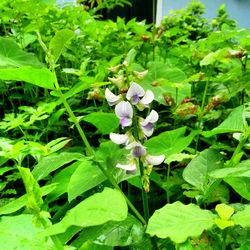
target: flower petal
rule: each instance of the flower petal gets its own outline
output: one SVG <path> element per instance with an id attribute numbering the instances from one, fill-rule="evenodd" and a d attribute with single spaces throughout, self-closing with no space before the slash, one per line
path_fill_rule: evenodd
<path id="1" fill-rule="evenodd" d="M 145 126 L 141 126 L 142 131 L 143 133 L 146 137 L 150 137 L 153 133 L 154 129 L 154 127 L 152 123 L 149 123 Z"/>
<path id="2" fill-rule="evenodd" d="M 147 164 L 152 165 L 157 165 L 161 164 L 164 160 L 165 159 L 165 155 L 161 155 L 155 156 L 151 155 L 147 155 L 145 159 Z"/>
<path id="3" fill-rule="evenodd" d="M 123 118 L 128 118 L 132 119 L 133 115 L 133 110 L 131 104 L 127 101 L 121 101 L 121 102 L 117 104 L 115 108 L 115 112 L 118 118 L 122 119 Z"/>
<path id="4" fill-rule="evenodd" d="M 140 97 L 144 96 L 145 92 L 143 88 L 138 84 L 134 82 L 132 82 L 130 86 L 126 95 L 126 97 L 129 101 L 130 100 L 132 99 L 132 103 L 135 104 L 137 104 L 139 101 L 139 97 Z"/>
<path id="5" fill-rule="evenodd" d="M 143 126 L 147 126 L 148 123 L 154 123 L 158 120 L 159 116 L 157 112 L 154 110 L 152 110 L 149 115 L 145 118 L 145 120 L 140 121 L 140 125 Z"/>
<path id="6" fill-rule="evenodd" d="M 140 101 L 140 105 L 141 104 L 145 106 L 149 105 L 154 99 L 154 95 L 152 91 L 151 90 L 147 90 L 144 96 Z"/>
<path id="7" fill-rule="evenodd" d="M 130 163 L 132 164 L 117 164 L 116 167 L 119 168 L 120 168 L 127 171 L 135 171 L 136 169 L 136 164 L 134 163 Z"/>
<path id="8" fill-rule="evenodd" d="M 135 142 L 133 142 L 128 145 L 127 145 L 126 149 L 132 149 L 131 152 L 132 156 L 136 158 L 138 158 L 142 156 L 145 156 L 146 154 L 146 147 L 142 146 L 140 143 L 133 141 Z"/>
<path id="9" fill-rule="evenodd" d="M 118 96 L 114 94 L 107 88 L 106 87 L 105 93 L 105 97 L 109 105 L 112 106 L 118 103 L 119 103 L 119 102 L 121 98 L 121 96 Z"/>
<path id="10" fill-rule="evenodd" d="M 132 125 L 132 119 L 130 118 L 124 117 L 120 119 L 120 125 L 123 127 L 121 128 L 127 127 Z"/>
<path id="11" fill-rule="evenodd" d="M 116 144 L 125 144 L 126 146 L 127 142 L 128 144 L 129 138 L 127 134 L 122 134 L 110 133 L 109 138 L 110 136 L 111 141 L 115 143 Z"/>

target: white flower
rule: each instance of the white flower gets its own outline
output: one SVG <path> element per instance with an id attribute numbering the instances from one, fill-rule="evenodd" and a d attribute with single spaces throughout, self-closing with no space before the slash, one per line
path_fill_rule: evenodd
<path id="1" fill-rule="evenodd" d="M 127 171 L 135 171 L 136 169 L 136 163 L 132 162 L 131 163 L 125 164 L 117 164 L 116 167 Z"/>
<path id="2" fill-rule="evenodd" d="M 159 165 L 164 161 L 165 157 L 164 155 L 152 156 L 154 155 L 147 155 L 145 158 L 146 163 L 149 165 Z"/>
<path id="3" fill-rule="evenodd" d="M 118 145 L 122 144 L 127 145 L 129 141 L 129 138 L 127 134 L 122 134 L 110 133 L 110 135 L 109 135 L 112 142 L 116 143 L 114 144 L 120 144 Z"/>
<path id="4" fill-rule="evenodd" d="M 121 101 L 121 102 L 117 104 L 115 108 L 115 112 L 117 116 L 120 120 L 120 123 L 123 128 L 131 125 L 132 123 L 133 111 L 132 107 L 130 103 L 126 101 Z"/>
<path id="5" fill-rule="evenodd" d="M 146 107 L 148 107 L 150 103 L 154 100 L 154 95 L 152 91 L 151 90 L 147 90 L 146 93 L 143 88 L 138 84 L 134 82 L 132 82 L 130 86 L 126 95 L 126 97 L 130 102 L 131 100 L 132 104 L 137 105 L 140 110 L 142 110 Z"/>
<path id="6" fill-rule="evenodd" d="M 132 101 L 132 104 L 136 104 L 140 101 L 140 97 L 143 97 L 145 95 L 145 91 L 144 90 L 141 86 L 134 82 L 133 81 L 129 88 L 127 93 L 126 96 L 127 99 Z"/>
<path id="7" fill-rule="evenodd" d="M 154 95 L 152 91 L 151 90 L 147 90 L 144 96 L 139 102 L 140 105 L 141 103 L 144 107 L 148 107 L 148 106 L 154 99 Z"/>
<path id="8" fill-rule="evenodd" d="M 153 134 L 154 128 L 153 124 L 157 121 L 159 117 L 158 113 L 154 110 L 152 110 L 148 116 L 147 116 L 145 120 L 143 119 L 141 119 L 140 124 L 140 126 L 145 136 L 149 137 Z"/>
<path id="9" fill-rule="evenodd" d="M 142 156 L 145 156 L 146 154 L 146 149 L 145 147 L 141 145 L 141 143 L 135 141 L 131 143 L 132 144 L 127 145 L 126 149 L 132 149 L 131 152 L 132 156 L 136 158 L 138 158 Z"/>
<path id="10" fill-rule="evenodd" d="M 114 94 L 107 88 L 106 87 L 105 93 L 105 97 L 109 105 L 111 106 L 115 105 L 120 102 L 121 98 L 121 97 L 119 94 L 118 96 Z"/>

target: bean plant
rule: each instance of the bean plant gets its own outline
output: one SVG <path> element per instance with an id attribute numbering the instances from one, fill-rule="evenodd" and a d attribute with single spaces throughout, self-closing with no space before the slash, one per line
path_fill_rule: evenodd
<path id="1" fill-rule="evenodd" d="M 217 16 L 210 22 L 203 17 L 205 8 L 199 1 L 193 1 L 184 9 L 176 11 L 163 19 L 159 27 L 132 19 L 127 22 L 118 16 L 116 21 L 103 20 L 98 11 L 112 8 L 118 4 L 129 4 L 129 1 L 87 1 L 74 5 L 57 6 L 53 0 L 2 0 L 0 4 L 0 166 L 0 249 L 40 250 L 51 249 L 94 249 L 108 250 L 117 249 L 167 249 L 189 250 L 194 249 L 235 249 L 244 250 L 250 248 L 250 163 L 249 159 L 250 79 L 249 57 L 250 49 L 250 31 L 237 26 L 236 21 L 230 19 L 223 4 L 219 9 Z"/>

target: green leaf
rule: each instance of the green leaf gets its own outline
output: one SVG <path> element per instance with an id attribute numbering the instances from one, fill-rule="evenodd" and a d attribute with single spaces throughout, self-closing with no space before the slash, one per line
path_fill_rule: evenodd
<path id="1" fill-rule="evenodd" d="M 223 133 L 240 132 L 244 132 L 246 124 L 244 114 L 244 107 L 243 105 L 234 109 L 226 119 L 217 127 L 210 131 L 206 131 L 201 134 L 205 136 L 206 137 L 210 137 L 214 135 Z"/>
<path id="2" fill-rule="evenodd" d="M 87 228 L 83 230 L 77 238 L 72 244 L 78 249 L 83 243 L 89 240 L 99 245 L 114 246 L 127 246 L 133 244 L 133 245 L 141 241 L 143 237 L 144 232 L 144 228 L 142 224 L 132 216 L 128 214 L 128 216 L 125 220 L 118 222 L 108 222 L 100 226 L 96 226 Z"/>
<path id="3" fill-rule="evenodd" d="M 52 246 L 46 242 L 46 238 L 41 236 L 42 229 L 34 226 L 32 223 L 33 215 L 23 214 L 16 216 L 5 216 L 1 217 L 0 224 L 0 235 L 1 249 L 16 250 L 14 249 L 23 250 L 38 250 L 51 249 Z"/>
<path id="4" fill-rule="evenodd" d="M 223 230 L 224 229 L 228 227 L 233 226 L 235 225 L 233 221 L 229 220 L 227 220 L 219 218 L 215 218 L 214 221 L 217 226 L 221 229 Z"/>
<path id="5" fill-rule="evenodd" d="M 123 196 L 119 191 L 108 188 L 105 188 L 103 192 L 94 194 L 86 199 L 70 210 L 68 212 L 64 218 L 60 222 L 49 227 L 45 232 L 46 235 L 52 235 L 59 234 L 64 232 L 71 226 L 87 227 L 99 225 L 106 223 L 108 221 L 121 221 L 127 218 L 127 205 L 125 200 Z"/>
<path id="6" fill-rule="evenodd" d="M 56 188 L 49 194 L 48 194 L 47 198 L 48 202 L 54 201 L 55 200 L 61 195 L 67 192 L 68 190 L 68 185 L 71 177 L 77 168 L 81 163 L 82 162 L 78 161 L 63 169 L 55 175 L 56 176 L 52 179 L 52 183 L 55 184 L 57 184 Z"/>
<path id="7" fill-rule="evenodd" d="M 23 66 L 23 67 L 8 69 L 0 69 L 0 79 L 3 80 L 24 81 L 43 88 L 54 89 L 54 83 L 55 79 L 54 76 L 48 69 L 44 68 L 36 68 L 29 66 Z"/>
<path id="8" fill-rule="evenodd" d="M 1 207 L 0 208 L 0 215 L 9 214 L 13 213 L 17 211 L 26 205 L 26 204 L 28 200 L 28 195 L 26 194 L 8 203 Z M 42 196 L 46 195 L 53 191 L 56 187 L 56 184 L 53 184 L 49 185 L 41 187 Z"/>
<path id="9" fill-rule="evenodd" d="M 235 177 L 250 177 L 250 167 L 249 169 L 250 164 L 250 160 L 247 160 L 240 162 L 238 165 L 232 168 L 224 168 L 212 171 L 209 175 L 214 178 L 218 178 Z"/>
<path id="10" fill-rule="evenodd" d="M 181 152 L 188 147 L 188 146 L 192 141 L 194 137 L 196 134 L 196 132 L 194 132 L 185 137 L 184 135 L 186 131 L 186 127 L 182 127 L 175 130 L 167 131 L 160 134 L 159 135 L 152 138 L 145 142 L 144 146 L 148 147 L 148 152 L 153 155 L 165 154 L 166 158 L 174 154 L 177 154 Z"/>
<path id="11" fill-rule="evenodd" d="M 106 178 L 102 171 L 96 166 L 98 165 L 93 165 L 91 161 L 90 163 L 87 159 L 82 161 L 72 175 L 69 181 L 68 186 L 68 197 L 69 201 L 71 201 L 81 194 L 98 185 L 103 182 Z"/>
<path id="12" fill-rule="evenodd" d="M 83 120 L 92 124 L 96 127 L 101 134 L 108 134 L 112 132 L 118 128 L 119 126 L 119 120 L 116 116 L 116 115 L 112 113 L 108 113 L 96 112 L 97 113 L 92 113 L 84 117 Z"/>
<path id="13" fill-rule="evenodd" d="M 191 85 L 184 83 L 186 76 L 184 72 L 178 68 L 173 68 L 166 64 L 159 62 L 148 62 L 148 69 L 149 71 L 147 75 L 143 80 L 143 82 L 145 89 L 149 89 L 154 92 L 155 100 L 162 104 L 166 104 L 164 97 L 166 95 L 170 95 L 179 103 L 185 98 L 190 96 L 191 92 Z"/>
<path id="14" fill-rule="evenodd" d="M 40 180 L 44 178 L 50 174 L 51 172 L 56 170 L 64 165 L 76 160 L 80 160 L 84 158 L 84 156 L 83 155 L 79 153 L 63 152 L 62 153 L 56 154 L 52 154 L 41 159 L 41 160 L 34 168 L 32 172 L 33 176 L 38 180 Z"/>
<path id="15" fill-rule="evenodd" d="M 219 215 L 221 219 L 229 220 L 232 215 L 234 212 L 234 208 L 231 207 L 225 204 L 220 204 L 216 205 L 215 209 L 218 214 Z"/>
<path id="16" fill-rule="evenodd" d="M 42 192 L 38 183 L 35 179 L 31 173 L 29 168 L 18 167 L 18 169 L 21 175 L 22 179 L 23 180 L 27 195 L 28 195 L 28 201 L 26 205 L 28 209 L 35 213 L 39 213 L 40 211 L 40 209 L 43 203 L 42 194 Z"/>
<path id="17" fill-rule="evenodd" d="M 243 227 L 243 228 L 248 227 L 250 227 L 250 205 L 247 205 L 243 211 L 240 211 L 236 213 L 236 214 L 232 216 L 232 219 L 236 225 L 239 225 Z"/>
<path id="18" fill-rule="evenodd" d="M 184 180 L 194 186 L 199 190 L 205 192 L 209 183 L 210 186 L 213 181 L 209 179 L 209 173 L 212 171 L 223 167 L 222 156 L 214 149 L 207 149 L 203 151 L 197 156 L 197 157 L 192 160 L 184 170 L 183 172 L 183 176 Z"/>
<path id="19" fill-rule="evenodd" d="M 152 236 L 156 235 L 157 237 L 162 238 L 169 238 L 176 243 L 181 243 L 187 240 L 188 237 L 197 237 L 201 235 L 203 231 L 211 228 L 214 224 L 214 219 L 215 215 L 211 212 L 207 210 L 201 210 L 198 206 L 193 204 L 185 205 L 180 202 L 176 202 L 174 203 L 165 205 L 162 209 L 156 210 L 152 217 L 150 218 L 146 232 Z"/>
<path id="20" fill-rule="evenodd" d="M 3 67 L 9 67 L 7 68 L 26 66 L 38 67 L 42 67 L 43 65 L 35 56 L 29 53 L 25 52 L 12 40 L 8 38 L 6 38 L 0 37 L 0 68 Z"/>
<path id="21" fill-rule="evenodd" d="M 58 31 L 55 35 L 51 40 L 49 46 L 50 51 L 52 55 L 54 58 L 54 63 L 56 63 L 62 53 L 63 50 L 66 44 L 75 36 L 74 32 L 68 29 L 65 29 Z"/>
<path id="22" fill-rule="evenodd" d="M 224 181 L 228 183 L 233 189 L 245 199 L 249 200 L 250 202 L 250 179 L 247 177 L 226 177 L 228 178 L 224 178 Z"/>

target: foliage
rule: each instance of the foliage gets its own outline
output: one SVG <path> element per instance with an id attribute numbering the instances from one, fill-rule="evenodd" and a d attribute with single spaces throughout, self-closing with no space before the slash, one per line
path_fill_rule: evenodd
<path id="1" fill-rule="evenodd" d="M 186 9 L 177 11 L 164 18 L 160 26 L 147 25 L 134 19 L 127 22 L 118 17 L 116 22 L 100 19 L 100 12 L 118 5 L 129 4 L 129 1 L 84 1 L 82 5 L 57 7 L 54 0 L 3 0 L 0 4 L 0 171 L 0 192 L 0 234 L 1 246 L 5 249 L 224 249 L 249 249 L 250 196 L 249 142 L 250 130 L 250 71 L 249 64 L 250 42 L 250 30 L 237 27 L 234 20 L 230 19 L 223 4 L 218 11 L 218 15 L 210 23 L 203 17 L 204 7 L 200 2 L 192 1 Z M 134 115 L 131 128 L 119 128 L 120 121 L 107 103 L 107 87 L 119 102 L 122 98 L 128 103 L 134 102 L 126 96 L 133 82 L 154 95 L 154 102 L 143 105 L 137 102 L 132 111 Z M 134 137 L 142 143 L 138 149 L 146 154 L 135 160 L 135 170 L 117 168 L 136 152 L 125 143 L 124 148 L 109 141 L 117 133 L 127 136 L 129 140 Z M 150 114 L 148 106 L 154 110 L 154 120 L 147 123 L 147 129 L 152 129 L 154 124 L 154 136 L 143 134 L 140 128 Z M 151 155 L 165 157 L 165 161 L 153 167 Z M 142 101 L 144 95 L 135 97 Z M 91 8 L 86 11 L 86 4 Z"/>

